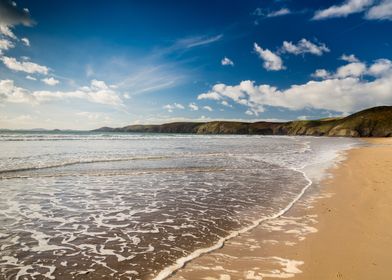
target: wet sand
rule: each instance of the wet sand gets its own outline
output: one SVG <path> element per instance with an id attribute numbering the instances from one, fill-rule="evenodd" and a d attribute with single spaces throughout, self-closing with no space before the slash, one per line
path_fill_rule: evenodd
<path id="1" fill-rule="evenodd" d="M 354 149 L 348 152 L 347 159 L 332 171 L 333 177 L 322 182 L 320 190 L 318 185 L 304 196 L 302 200 L 286 214 L 278 219 L 263 224 L 254 230 L 228 241 L 222 249 L 203 256 L 189 263 L 172 277 L 172 279 L 204 279 L 208 280 L 253 279 L 274 279 L 285 278 L 310 280 L 337 279 L 351 279 L 355 280 L 370 279 L 386 280 L 391 279 L 392 249 L 392 139 L 367 139 L 373 145 Z"/>

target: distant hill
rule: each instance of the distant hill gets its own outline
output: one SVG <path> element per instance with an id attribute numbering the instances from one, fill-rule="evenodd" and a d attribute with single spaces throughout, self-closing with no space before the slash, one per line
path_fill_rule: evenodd
<path id="1" fill-rule="evenodd" d="M 210 122 L 178 122 L 159 125 L 133 125 L 117 128 L 104 127 L 94 130 L 102 132 L 138 132 L 161 133 L 183 133 L 206 134 L 246 134 L 269 135 L 298 135 L 321 136 L 371 137 L 388 137 L 392 136 L 392 106 L 381 106 L 364 110 L 343 118 L 329 118 L 317 120 L 302 120 L 286 122 L 253 122 L 255 123 L 239 122 L 216 121 Z"/>

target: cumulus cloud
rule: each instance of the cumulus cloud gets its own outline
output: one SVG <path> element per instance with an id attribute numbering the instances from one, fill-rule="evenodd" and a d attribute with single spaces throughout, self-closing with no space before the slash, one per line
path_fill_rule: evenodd
<path id="1" fill-rule="evenodd" d="M 285 69 L 282 59 L 279 56 L 268 49 L 263 49 L 256 43 L 254 43 L 254 50 L 264 62 L 263 65 L 264 68 L 269 71 L 277 71 Z"/>
<path id="2" fill-rule="evenodd" d="M 199 110 L 199 108 L 195 103 L 191 103 L 187 106 L 193 111 L 195 111 Z"/>
<path id="3" fill-rule="evenodd" d="M 174 109 L 180 109 L 182 110 L 186 108 L 181 104 L 179 103 L 174 103 L 172 104 L 168 104 L 163 106 L 163 108 L 167 110 L 169 112 L 173 112 Z"/>
<path id="4" fill-rule="evenodd" d="M 341 60 L 352 63 L 357 62 L 359 62 L 359 60 L 355 55 L 351 54 L 352 55 L 347 55 L 343 54 L 340 58 Z"/>
<path id="5" fill-rule="evenodd" d="M 365 18 L 371 20 L 392 20 L 392 1 L 390 0 L 384 0 L 379 3 L 379 4 L 374 6 L 369 9 L 365 15 Z"/>
<path id="6" fill-rule="evenodd" d="M 7 102 L 10 103 L 19 103 L 38 104 L 47 102 L 71 99 L 79 99 L 94 103 L 102 104 L 117 107 L 123 106 L 123 104 L 117 93 L 102 81 L 92 80 L 89 86 L 85 86 L 72 91 L 32 91 L 15 85 L 13 80 L 0 80 L 0 102 L 3 103 Z"/>
<path id="7" fill-rule="evenodd" d="M 14 44 L 9 40 L 4 38 L 0 38 L 0 55 L 1 55 L 3 51 L 8 50 L 14 47 Z"/>
<path id="8" fill-rule="evenodd" d="M 226 66 L 231 65 L 229 66 L 234 66 L 234 62 L 230 59 L 226 57 L 224 57 L 221 61 L 221 65 Z"/>
<path id="9" fill-rule="evenodd" d="M 200 100 L 203 99 L 207 99 L 218 100 L 222 97 L 219 94 L 213 91 L 211 92 L 205 93 L 198 95 L 198 99 Z"/>
<path id="10" fill-rule="evenodd" d="M 31 18 L 28 9 L 20 9 L 13 1 L 5 0 L 0 0 L 0 33 L 11 38 L 15 39 L 17 38 L 11 29 L 15 26 L 18 25 L 30 26 L 34 24 L 34 22 Z"/>
<path id="11" fill-rule="evenodd" d="M 47 75 L 49 71 L 49 68 L 32 62 L 27 61 L 23 61 L 21 62 L 11 57 L 4 56 L 0 58 L 0 59 L 4 64 L 6 67 L 12 70 L 25 72 L 31 74 L 36 73 L 43 74 Z"/>
<path id="12" fill-rule="evenodd" d="M 224 99 L 221 103 L 222 105 L 228 107 L 232 108 L 233 106 L 230 104 L 225 100 Z"/>
<path id="13" fill-rule="evenodd" d="M 367 69 L 365 64 L 360 62 L 354 62 L 343 66 L 339 67 L 336 72 L 335 77 L 338 78 L 355 77 L 359 77 L 365 74 Z"/>
<path id="14" fill-rule="evenodd" d="M 173 113 L 174 106 L 170 104 L 167 104 L 163 106 L 163 110 L 164 109 L 171 113 L 172 111 Z"/>
<path id="15" fill-rule="evenodd" d="M 361 62 L 353 56 L 350 56 L 349 61 L 355 61 L 342 66 L 338 67 L 335 73 L 331 73 L 324 69 L 317 69 L 311 76 L 315 78 L 330 79 L 335 78 L 360 77 L 365 76 L 378 77 L 385 74 L 392 69 L 392 64 L 390 60 L 386 59 L 380 59 L 376 60 L 373 64 L 368 67 L 365 63 Z M 356 59 L 351 59 L 354 57 Z"/>
<path id="16" fill-rule="evenodd" d="M 373 4 L 374 0 L 346 0 L 343 4 L 339 5 L 334 5 L 326 9 L 317 11 L 316 12 L 313 17 L 313 20 L 320 20 L 330 18 L 342 17 L 346 17 L 351 14 L 356 13 L 362 12 L 363 11 L 368 7 Z"/>
<path id="17" fill-rule="evenodd" d="M 28 38 L 21 38 L 22 43 L 26 46 L 30 46 L 30 42 Z"/>
<path id="18" fill-rule="evenodd" d="M 392 67 L 392 63 L 390 60 L 386 59 L 378 59 L 370 66 L 368 70 L 368 74 L 374 76 L 379 77 L 384 75 L 390 71 L 391 71 Z"/>
<path id="19" fill-rule="evenodd" d="M 290 53 L 296 55 L 309 53 L 314 55 L 321 56 L 322 54 L 330 51 L 328 47 L 323 43 L 313 43 L 304 38 L 300 40 L 299 40 L 297 44 L 291 43 L 293 42 L 284 41 L 281 50 L 282 53 Z"/>
<path id="20" fill-rule="evenodd" d="M 257 85 L 252 81 L 242 81 L 240 84 L 232 86 L 223 84 L 214 85 L 210 92 L 199 94 L 200 99 L 208 99 L 211 95 L 216 100 L 220 101 L 225 100 L 231 100 L 246 107 L 249 115 L 257 115 L 264 110 L 264 106 L 280 107 L 292 110 L 299 110 L 308 108 L 328 110 L 345 113 L 351 112 L 373 106 L 384 105 L 392 105 L 392 61 L 385 59 L 381 59 L 376 61 L 368 67 L 363 63 L 351 63 L 345 66 L 340 67 L 329 77 L 320 81 L 311 80 L 306 83 L 297 85 L 293 85 L 286 89 L 282 89 L 266 84 Z"/>
<path id="21" fill-rule="evenodd" d="M 59 80 L 55 79 L 52 77 L 48 78 L 45 78 L 41 79 L 41 81 L 48 85 L 53 86 L 59 84 Z"/>
<path id="22" fill-rule="evenodd" d="M 330 77 L 331 75 L 327 70 L 323 69 L 317 69 L 311 76 L 315 78 L 320 78 L 324 79 Z"/>

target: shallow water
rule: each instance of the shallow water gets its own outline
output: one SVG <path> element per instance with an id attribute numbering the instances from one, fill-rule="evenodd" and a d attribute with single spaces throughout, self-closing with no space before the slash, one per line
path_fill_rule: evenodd
<path id="1" fill-rule="evenodd" d="M 293 202 L 310 182 L 304 170 L 316 166 L 320 172 L 335 161 L 339 152 L 357 144 L 355 140 L 339 138 L 183 135 L 146 134 L 46 133 L 1 133 L 0 141 L 0 279 L 151 279 L 183 257 L 188 256 L 197 249 L 208 248 L 234 232 L 250 226 L 257 220 L 274 216 Z"/>

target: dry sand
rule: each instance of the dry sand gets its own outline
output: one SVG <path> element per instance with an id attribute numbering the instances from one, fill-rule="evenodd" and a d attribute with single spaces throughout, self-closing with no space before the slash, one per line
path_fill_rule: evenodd
<path id="1" fill-rule="evenodd" d="M 353 279 L 357 280 L 366 279 L 374 279 L 383 280 L 392 279 L 392 139 L 373 139 L 368 141 L 378 145 L 356 149 L 350 152 L 348 158 L 334 173 L 334 178 L 328 182 L 328 189 L 336 193 L 332 198 L 319 201 L 316 206 L 319 223 L 317 227 L 319 231 L 316 235 L 311 235 L 301 244 L 296 249 L 298 256 L 305 261 L 301 269 L 303 273 L 297 275 L 296 279 Z"/>
<path id="2" fill-rule="evenodd" d="M 392 138 L 386 139 L 370 139 L 371 146 L 358 148 L 348 152 L 347 158 L 339 167 L 332 171 L 334 177 L 323 182 L 321 196 L 311 192 L 284 216 L 276 220 L 261 225 L 254 230 L 228 241 L 223 248 L 194 260 L 172 277 L 172 279 L 203 279 L 207 280 L 256 279 L 275 279 L 284 278 L 314 280 L 332 279 L 369 280 L 392 280 Z"/>

